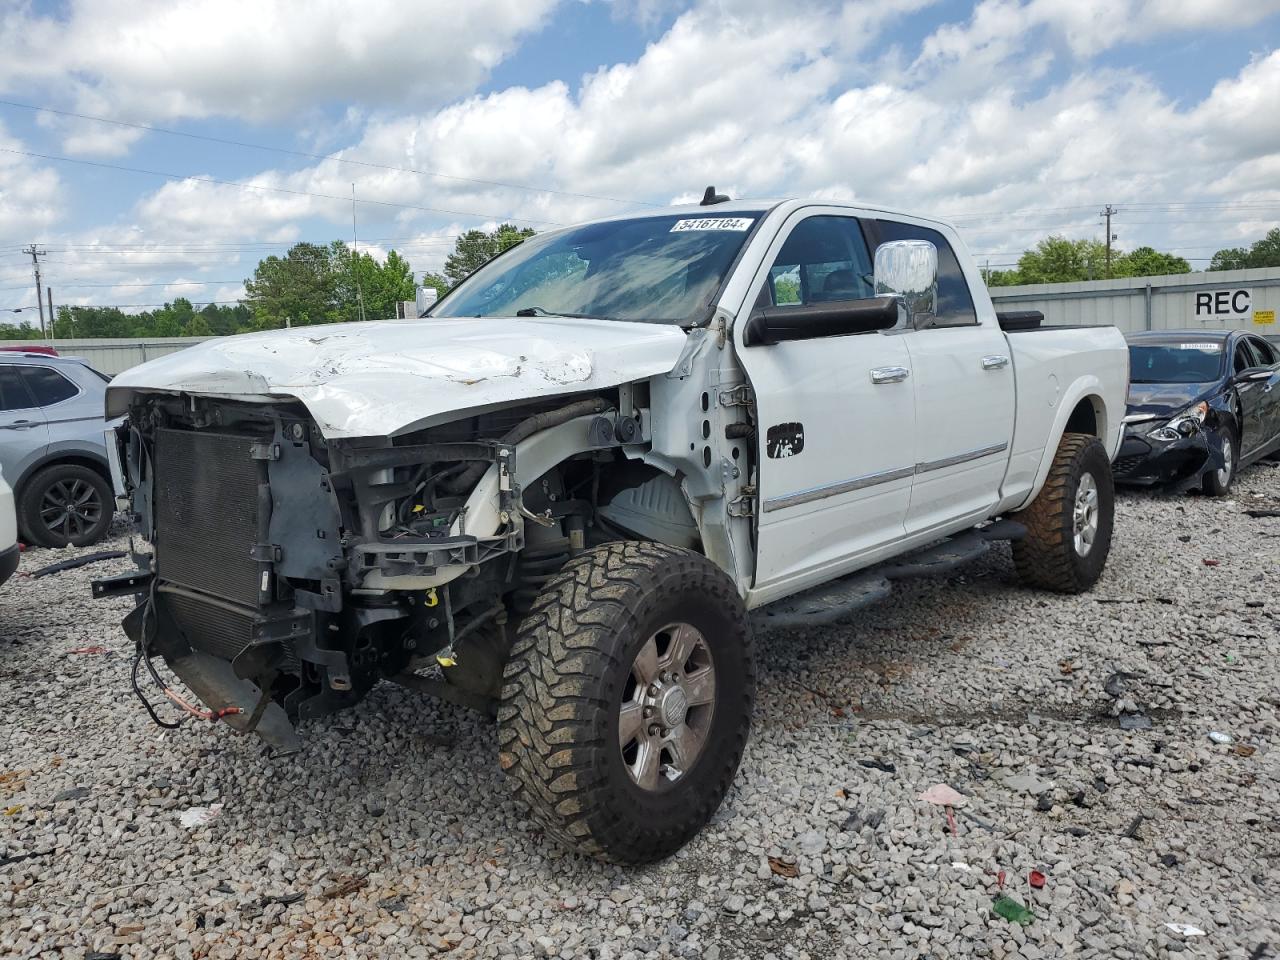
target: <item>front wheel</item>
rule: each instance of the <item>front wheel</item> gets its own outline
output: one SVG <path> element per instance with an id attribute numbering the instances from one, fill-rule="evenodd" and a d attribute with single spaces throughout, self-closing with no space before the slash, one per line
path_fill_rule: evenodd
<path id="1" fill-rule="evenodd" d="M 22 528 L 33 543 L 46 547 L 84 546 L 98 542 L 109 533 L 114 511 L 113 491 L 107 481 L 93 469 L 77 464 L 64 463 L 51 466 L 40 471 L 24 485 L 18 508 Z"/>
<path id="2" fill-rule="evenodd" d="M 731 580 L 711 562 L 693 551 L 648 543 L 605 543 L 570 562 L 545 588 L 520 628 L 507 665 L 499 718 L 500 761 L 514 791 L 551 836 L 575 851 L 619 863 L 650 863 L 674 853 L 702 828 L 718 808 L 735 775 L 748 735 L 754 696 L 754 664 L 745 608 Z"/>
<path id="3" fill-rule="evenodd" d="M 1061 441 L 1043 488 L 1029 507 L 1017 517 L 1027 528 L 1026 537 L 1013 543 L 1013 555 L 1019 577 L 1027 585 L 1063 593 L 1080 593 L 1091 587 L 1101 575 L 1110 549 L 1114 518 L 1114 487 L 1109 458 L 1101 442 L 1095 437 L 1083 434 L 1066 434 Z"/>
<path id="4" fill-rule="evenodd" d="M 1223 460 L 1223 466 L 1205 473 L 1202 480 L 1202 491 L 1206 496 L 1215 497 L 1225 496 L 1229 491 L 1235 475 L 1237 452 L 1233 436 L 1230 428 L 1224 427 L 1221 434 L 1221 453 Z"/>

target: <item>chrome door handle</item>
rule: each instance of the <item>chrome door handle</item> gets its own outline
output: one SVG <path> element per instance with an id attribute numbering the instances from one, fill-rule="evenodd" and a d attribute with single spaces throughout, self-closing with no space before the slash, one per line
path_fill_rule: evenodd
<path id="1" fill-rule="evenodd" d="M 986 356 L 982 358 L 982 366 L 984 370 L 995 370 L 1000 369 L 1008 365 L 1010 359 L 1006 356 L 996 355 Z"/>
<path id="2" fill-rule="evenodd" d="M 879 384 L 896 383 L 904 381 L 908 378 L 910 372 L 907 368 L 898 366 L 891 366 L 887 367 L 875 368 L 870 370 L 872 384 Z"/>

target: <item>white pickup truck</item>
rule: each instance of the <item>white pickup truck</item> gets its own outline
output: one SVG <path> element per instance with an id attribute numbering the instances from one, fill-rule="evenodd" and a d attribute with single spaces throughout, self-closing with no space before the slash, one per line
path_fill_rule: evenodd
<path id="1" fill-rule="evenodd" d="M 1000 539 L 1012 540 L 1018 574 L 1029 585 L 1074 593 L 1095 583 L 1108 556 L 1114 514 L 1111 470 L 1125 411 L 1128 349 L 1118 330 L 1039 328 L 1023 317 L 998 318 L 974 263 L 950 226 L 934 220 L 824 201 L 724 202 L 710 190 L 702 205 L 629 215 L 539 234 L 489 262 L 418 319 L 311 327 L 213 340 L 120 374 L 108 389 L 107 416 L 128 415 L 117 436 L 133 514 L 155 551 L 137 573 L 95 584 L 98 595 L 135 594 L 140 602 L 124 623 L 152 682 L 167 687 L 158 658 L 205 703 L 182 708 L 296 750 L 295 722 L 352 705 L 378 681 L 388 679 L 496 714 L 502 768 L 549 833 L 575 849 L 617 862 L 646 862 L 673 853 L 708 821 L 734 777 L 749 731 L 754 691 L 752 620 L 819 624 L 886 593 L 895 578 L 944 570 Z"/>

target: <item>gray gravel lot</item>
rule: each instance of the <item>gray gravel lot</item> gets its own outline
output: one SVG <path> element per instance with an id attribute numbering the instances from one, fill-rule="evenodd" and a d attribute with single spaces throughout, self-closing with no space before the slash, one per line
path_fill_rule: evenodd
<path id="1" fill-rule="evenodd" d="M 1243 474 L 1231 500 L 1125 494 L 1108 571 L 1085 597 L 1047 596 L 1018 588 L 1004 548 L 955 577 L 906 584 L 887 602 L 834 627 L 759 635 L 760 693 L 753 737 L 734 788 L 711 826 L 679 855 L 653 868 L 627 869 L 581 860 L 549 845 L 508 798 L 495 759 L 494 730 L 471 714 L 385 685 L 355 710 L 305 725 L 303 754 L 274 760 L 255 741 L 195 722 L 172 734 L 154 728 L 128 690 L 130 646 L 117 625 L 129 602 L 89 600 L 89 580 L 130 566 L 121 560 L 38 580 L 15 578 L 0 593 L 0 956 L 248 957 L 447 956 L 675 957 L 1276 956 L 1280 942 L 1280 519 L 1249 519 L 1244 508 L 1280 505 L 1280 469 L 1263 464 Z M 941 782 L 967 795 L 952 834 L 945 811 L 915 798 Z M 1006 892 L 1037 915 L 1026 927 L 991 915 L 1001 870 Z M 180 812 L 222 804 L 204 826 L 184 827 Z M 1150 719 L 1150 729 L 1121 730 L 1116 713 Z M 63 555 L 39 550 L 23 557 L 25 571 Z M 1205 935 L 1185 937 L 1165 923 L 1190 923 Z M 1031 869 L 1047 877 L 1042 890 L 1028 884 Z"/>

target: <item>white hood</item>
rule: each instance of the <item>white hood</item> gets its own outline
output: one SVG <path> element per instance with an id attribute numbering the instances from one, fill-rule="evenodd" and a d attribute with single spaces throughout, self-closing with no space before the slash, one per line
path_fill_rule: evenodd
<path id="1" fill-rule="evenodd" d="M 107 393 L 107 417 L 124 414 L 134 392 L 158 391 L 237 399 L 296 398 L 306 406 L 324 435 L 329 439 L 395 435 L 451 419 L 453 415 L 494 404 L 610 387 L 671 371 L 687 340 L 678 326 L 626 322 L 541 318 L 423 319 L 314 326 L 213 339 L 125 371 L 113 379 Z"/>

